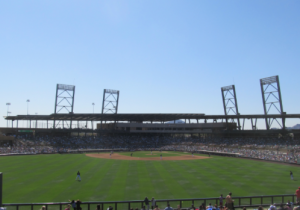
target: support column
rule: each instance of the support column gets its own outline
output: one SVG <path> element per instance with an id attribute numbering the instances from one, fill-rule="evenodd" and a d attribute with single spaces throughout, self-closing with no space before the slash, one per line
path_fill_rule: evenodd
<path id="1" fill-rule="evenodd" d="M 78 135 L 79 138 L 79 121 L 77 121 L 77 125 Z"/>
<path id="2" fill-rule="evenodd" d="M 3 173 L 0 172 L 0 207 L 2 207 L 2 203 L 3 191 Z"/>

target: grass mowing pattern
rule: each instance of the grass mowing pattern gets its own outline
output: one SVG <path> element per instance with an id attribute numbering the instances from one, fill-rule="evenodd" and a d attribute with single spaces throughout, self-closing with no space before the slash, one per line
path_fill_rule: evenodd
<path id="1" fill-rule="evenodd" d="M 78 199 L 85 201 L 141 200 L 146 196 L 158 199 L 194 198 L 205 197 L 218 197 L 221 193 L 226 196 L 229 191 L 233 192 L 233 196 L 267 195 L 278 194 L 292 194 L 300 185 L 300 168 L 292 166 L 234 158 L 213 156 L 211 159 L 183 161 L 135 161 L 91 158 L 81 154 L 72 154 L 68 155 L 47 155 L 25 156 L 9 156 L 0 158 L 0 170 L 4 175 L 3 192 L 3 203 L 22 203 L 59 201 L 64 202 L 70 199 Z M 81 171 L 82 182 L 75 181 L 77 170 Z M 293 171 L 296 181 L 290 181 L 289 170 Z M 282 201 L 279 197 L 275 202 Z M 184 203 L 188 207 L 191 203 Z M 140 204 L 132 207 L 140 207 Z M 164 203 L 159 207 L 164 207 Z M 22 210 L 27 208 L 19 208 Z"/>

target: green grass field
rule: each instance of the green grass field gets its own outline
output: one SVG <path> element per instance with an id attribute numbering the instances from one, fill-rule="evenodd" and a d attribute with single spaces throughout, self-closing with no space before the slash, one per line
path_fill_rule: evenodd
<path id="1" fill-rule="evenodd" d="M 217 197 L 222 193 L 225 197 L 230 190 L 236 196 L 260 195 L 291 194 L 300 186 L 300 167 L 282 165 L 269 162 L 262 162 L 250 160 L 225 157 L 213 156 L 209 159 L 201 160 L 166 161 L 145 161 L 102 159 L 88 157 L 83 154 L 58 155 L 14 156 L 0 157 L 0 170 L 3 174 L 4 179 L 3 186 L 3 203 L 60 202 L 64 202 L 70 199 L 79 199 L 83 201 L 105 201 L 128 200 L 142 200 L 147 196 L 148 198 L 165 199 L 211 197 Z M 135 152 L 133 156 L 149 157 L 150 152 Z M 75 181 L 77 170 L 81 172 L 82 182 Z M 292 181 L 289 176 L 289 170 L 293 171 L 296 181 Z M 170 152 L 169 154 L 164 153 L 163 155 L 180 155 L 185 153 Z M 124 155 L 130 155 L 130 153 L 120 153 Z M 160 152 L 155 152 L 158 157 Z M 190 205 L 189 202 L 183 205 Z"/>

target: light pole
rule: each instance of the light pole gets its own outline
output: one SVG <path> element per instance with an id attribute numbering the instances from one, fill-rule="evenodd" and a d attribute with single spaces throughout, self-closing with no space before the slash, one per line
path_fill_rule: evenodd
<path id="1" fill-rule="evenodd" d="M 94 107 L 95 103 L 92 103 L 93 107 L 93 115 L 94 113 Z"/>
<path id="2" fill-rule="evenodd" d="M 37 129 L 37 119 L 36 122 L 36 126 L 35 126 Z M 38 113 L 35 113 L 35 115 L 38 115 Z"/>
<path id="3" fill-rule="evenodd" d="M 7 114 L 9 117 L 12 112 L 8 111 L 8 114 Z M 8 127 L 8 126 L 7 125 L 7 127 Z"/>
<path id="4" fill-rule="evenodd" d="M 7 104 L 6 102 L 7 108 L 7 117 L 9 113 L 9 106 L 12 104 L 8 102 Z M 8 126 L 8 119 L 7 121 L 7 128 Z"/>
<path id="5" fill-rule="evenodd" d="M 30 100 L 28 98 L 26 102 L 27 102 L 27 116 L 29 114 L 28 111 L 29 104 Z M 27 119 L 27 128 L 28 126 L 29 121 Z"/>
<path id="6" fill-rule="evenodd" d="M 28 104 L 30 101 L 28 98 L 26 102 L 27 102 L 27 116 L 28 114 Z"/>

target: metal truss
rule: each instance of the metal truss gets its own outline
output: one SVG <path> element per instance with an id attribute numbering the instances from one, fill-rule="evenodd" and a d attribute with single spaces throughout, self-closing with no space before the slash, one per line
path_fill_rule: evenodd
<path id="1" fill-rule="evenodd" d="M 59 84 L 58 83 L 56 89 L 55 108 L 54 112 L 55 114 L 60 113 L 64 113 L 73 114 L 74 102 L 75 90 L 75 86 L 71 85 Z M 65 128 L 65 125 L 69 128 L 73 127 L 72 126 L 72 120 L 70 121 L 62 121 L 62 128 Z M 54 122 L 53 127 L 55 128 L 60 126 L 61 121 L 58 121 L 58 123 L 55 122 L 55 119 Z"/>
<path id="2" fill-rule="evenodd" d="M 279 76 L 273 76 L 266 78 L 260 79 L 260 83 L 262 96 L 264 111 L 265 115 L 274 114 L 274 110 L 276 114 L 278 113 L 282 115 L 286 113 L 283 112 L 282 100 L 279 80 Z M 275 118 L 265 118 L 266 125 L 266 129 L 269 130 L 274 122 L 278 122 L 276 123 L 283 129 L 285 129 L 285 118 L 282 118 L 282 122 L 281 123 Z"/>
<path id="3" fill-rule="evenodd" d="M 229 114 L 239 115 L 237 101 L 235 87 L 235 85 L 229 85 L 231 86 L 226 86 L 221 88 L 223 102 L 223 106 L 225 115 L 231 115 Z M 240 125 L 240 121 L 238 117 L 237 121 L 238 123 L 238 127 L 239 131 L 241 129 Z M 226 118 L 226 123 L 228 123 L 228 121 Z M 232 121 L 234 121 L 233 118 Z"/>
<path id="4" fill-rule="evenodd" d="M 119 91 L 118 90 L 104 89 L 103 97 L 102 108 L 102 114 L 110 113 L 117 114 L 118 108 L 119 95 Z"/>

